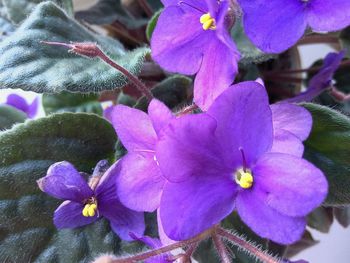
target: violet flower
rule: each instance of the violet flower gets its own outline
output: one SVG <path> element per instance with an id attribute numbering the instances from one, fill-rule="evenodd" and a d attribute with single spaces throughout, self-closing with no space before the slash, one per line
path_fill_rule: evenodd
<path id="1" fill-rule="evenodd" d="M 155 154 L 155 148 L 163 129 L 174 117 L 171 111 L 160 101 L 153 99 L 149 105 L 148 110 L 148 115 L 142 111 L 121 105 L 116 105 L 111 113 L 112 123 L 117 133 L 118 137 L 128 152 L 122 159 L 120 175 L 117 179 L 118 190 L 118 195 L 122 203 L 133 210 L 153 212 L 159 207 L 161 193 L 166 180 L 161 174 Z"/>
<path id="2" fill-rule="evenodd" d="M 238 70 L 237 62 L 240 58 L 239 53 L 229 34 L 225 17 L 228 10 L 228 1 L 206 0 L 162 0 L 165 7 L 159 18 L 151 40 L 152 57 L 160 66 L 169 71 L 189 75 L 197 74 L 194 85 L 194 101 L 202 110 L 206 110 L 214 99 L 224 90 L 231 85 Z"/>
<path id="3" fill-rule="evenodd" d="M 331 87 L 332 83 L 333 76 L 340 64 L 345 55 L 345 51 L 342 51 L 338 53 L 330 53 L 325 57 L 323 65 L 319 72 L 314 76 L 310 79 L 309 85 L 306 91 L 301 93 L 294 97 L 282 101 L 284 102 L 294 103 L 301 102 L 307 102 L 311 100 L 319 95 L 327 89 Z"/>
<path id="4" fill-rule="evenodd" d="M 119 162 L 115 163 L 104 173 L 102 177 L 93 176 L 89 185 L 84 179 L 74 166 L 68 162 L 64 161 L 51 165 L 46 176 L 38 180 L 38 185 L 42 191 L 56 198 L 66 200 L 54 211 L 54 224 L 58 229 L 69 228 L 75 228 L 89 224 L 94 222 L 103 216 L 110 221 L 112 230 L 120 236 L 124 240 L 131 241 L 130 232 L 133 232 L 139 235 L 143 235 L 145 228 L 143 213 L 133 211 L 123 206 L 120 202 L 116 193 L 116 188 L 115 181 L 119 174 L 121 166 Z M 101 161 L 96 167 L 98 168 L 104 165 L 106 161 Z"/>
<path id="5" fill-rule="evenodd" d="M 19 110 L 20 110 L 27 114 L 28 118 L 32 118 L 37 114 L 38 108 L 38 98 L 35 98 L 31 104 L 28 104 L 25 99 L 20 96 L 16 94 L 11 94 L 7 97 L 7 101 L 4 103 L 18 109 Z"/>
<path id="6" fill-rule="evenodd" d="M 245 82 L 233 86 L 222 93 L 215 101 L 207 113 L 186 116 L 172 121 L 164 131 L 162 137 L 158 143 L 156 155 L 163 175 L 168 179 L 164 187 L 160 204 L 160 218 L 166 235 L 173 240 L 181 240 L 190 238 L 217 224 L 235 209 L 246 224 L 260 236 L 282 244 L 289 244 L 299 240 L 304 231 L 306 223 L 305 216 L 322 203 L 327 194 L 328 184 L 322 172 L 311 163 L 294 154 L 272 152 L 274 137 L 274 129 L 284 129 L 301 139 L 310 131 L 308 126 L 304 132 L 304 123 L 299 121 L 295 122 L 291 118 L 287 124 L 282 116 L 277 127 L 273 127 L 273 116 L 264 87 L 256 82 Z M 290 116 L 295 112 L 295 105 L 290 106 Z M 288 113 L 288 104 L 284 104 L 284 112 Z"/>
<path id="7" fill-rule="evenodd" d="M 244 14 L 243 18 L 244 28 L 246 33 L 252 42 L 259 48 L 265 52 L 270 53 L 279 53 L 293 46 L 303 36 L 305 31 L 308 26 L 314 31 L 321 32 L 337 31 L 350 25 L 350 1 L 346 0 L 273 0 L 268 1 L 264 0 L 238 0 Z"/>

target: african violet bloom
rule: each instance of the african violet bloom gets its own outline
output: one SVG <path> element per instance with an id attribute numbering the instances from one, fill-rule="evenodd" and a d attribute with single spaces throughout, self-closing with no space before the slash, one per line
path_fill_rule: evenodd
<path id="1" fill-rule="evenodd" d="M 148 110 L 148 115 L 142 111 L 121 105 L 116 105 L 111 113 L 112 123 L 117 133 L 118 137 L 128 152 L 122 159 L 120 175 L 117 179 L 118 191 L 118 195 L 122 203 L 133 210 L 153 212 L 159 207 L 161 193 L 166 180 L 162 176 L 158 166 L 158 163 L 155 157 L 155 148 L 163 129 L 174 117 L 171 111 L 160 101 L 153 99 L 149 105 Z"/>
<path id="2" fill-rule="evenodd" d="M 263 86 L 256 82 L 244 82 L 231 87 L 220 95 L 206 113 L 185 116 L 172 121 L 164 131 L 164 134 L 158 143 L 156 155 L 163 175 L 168 179 L 164 187 L 160 204 L 160 219 L 166 235 L 176 241 L 190 238 L 217 224 L 235 209 L 246 224 L 260 236 L 282 244 L 291 244 L 302 236 L 306 223 L 305 216 L 322 203 L 327 193 L 327 182 L 322 172 L 309 162 L 301 158 L 301 153 L 290 154 L 276 150 L 272 151 L 275 130 L 289 131 L 291 135 L 303 140 L 310 130 L 309 124 L 302 121 L 293 122 L 293 118 L 286 122 L 286 115 L 293 116 L 297 106 L 286 104 L 276 105 L 272 107 L 284 107 L 281 116 L 269 106 L 267 94 Z M 289 141 L 289 137 L 285 137 L 285 144 L 290 146 L 292 152 L 294 147 Z M 272 124 L 275 117 L 276 127 Z"/>
<path id="3" fill-rule="evenodd" d="M 253 43 L 262 50 L 269 53 L 279 53 L 293 46 L 303 35 L 308 25 L 313 31 L 322 32 L 337 31 L 350 25 L 350 1 L 346 0 L 251 0 L 238 0 L 244 14 L 243 18 L 244 28 L 246 33 Z"/>
<path id="4" fill-rule="evenodd" d="M 28 104 L 25 99 L 20 96 L 16 94 L 11 94 L 7 97 L 7 101 L 4 103 L 18 109 L 19 110 L 20 110 L 27 114 L 28 118 L 33 118 L 36 114 L 38 110 L 38 98 L 35 98 L 31 104 Z"/>
<path id="5" fill-rule="evenodd" d="M 166 70 L 189 75 L 197 74 L 194 85 L 194 102 L 205 111 L 208 108 L 213 100 L 224 90 L 231 85 L 238 70 L 237 62 L 239 59 L 239 54 L 229 34 L 225 17 L 228 10 L 228 1 L 206 0 L 162 0 L 165 7 L 159 18 L 151 40 L 152 57 Z"/>
<path id="6" fill-rule="evenodd" d="M 310 80 L 308 89 L 304 92 L 296 96 L 296 97 L 284 100 L 284 102 L 297 102 L 310 101 L 314 98 L 319 95 L 328 88 L 330 88 L 332 84 L 332 79 L 335 72 L 338 68 L 345 54 L 345 51 L 342 51 L 338 53 L 329 53 L 324 60 L 323 66 L 319 72 L 314 76 Z"/>
<path id="7" fill-rule="evenodd" d="M 41 190 L 53 197 L 65 200 L 54 212 L 54 223 L 57 228 L 74 228 L 86 225 L 92 223 L 102 217 L 104 217 L 110 221 L 112 230 L 119 235 L 122 239 L 129 241 L 133 239 L 129 235 L 130 231 L 142 236 L 145 228 L 144 222 L 143 213 L 133 211 L 123 206 L 117 198 L 115 181 L 120 172 L 120 163 L 118 162 L 111 166 L 102 176 L 93 176 L 89 184 L 84 179 L 74 166 L 68 162 L 64 161 L 51 165 L 46 176 L 37 181 Z M 106 166 L 106 161 L 102 161 L 96 165 L 96 170 Z"/>

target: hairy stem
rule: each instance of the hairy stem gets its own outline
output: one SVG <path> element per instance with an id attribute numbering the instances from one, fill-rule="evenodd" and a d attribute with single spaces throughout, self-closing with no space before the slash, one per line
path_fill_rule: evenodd
<path id="1" fill-rule="evenodd" d="M 176 113 L 176 116 L 182 116 L 190 113 L 199 108 L 196 104 L 191 104 L 193 105 L 190 105 L 184 108 L 180 111 Z"/>
<path id="2" fill-rule="evenodd" d="M 216 229 L 217 234 L 223 237 L 232 242 L 232 243 L 245 251 L 249 252 L 251 255 L 256 257 L 263 262 L 268 263 L 279 263 L 280 261 L 274 257 L 265 252 L 261 250 L 238 235 L 233 234 L 220 227 Z"/>
<path id="3" fill-rule="evenodd" d="M 221 237 L 216 234 L 213 234 L 212 237 L 213 241 L 217 251 L 220 256 L 221 260 L 222 263 L 231 263 L 231 258 L 224 243 L 221 238 Z"/>

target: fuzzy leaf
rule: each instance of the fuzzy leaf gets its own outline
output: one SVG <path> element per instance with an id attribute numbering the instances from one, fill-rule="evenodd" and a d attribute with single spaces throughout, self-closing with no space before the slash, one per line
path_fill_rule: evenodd
<path id="1" fill-rule="evenodd" d="M 15 24 L 18 24 L 27 18 L 27 17 L 36 6 L 38 4 L 44 1 L 45 0 L 2 0 L 7 17 L 10 20 Z M 72 0 L 51 0 L 66 10 L 69 15 L 73 15 L 73 5 Z"/>
<path id="2" fill-rule="evenodd" d="M 148 48 L 138 48 L 132 52 L 126 52 L 120 43 L 110 38 L 95 35 L 67 16 L 64 11 L 51 2 L 45 2 L 38 5 L 29 17 L 14 34 L 4 40 L 0 45 L 0 88 L 16 88 L 43 93 L 49 93 L 67 91 L 86 93 L 113 89 L 124 86 L 127 82 L 126 78 L 120 73 L 103 62 L 97 59 L 89 59 L 69 53 L 65 48 L 45 45 L 39 41 L 78 42 L 97 42 L 105 52 L 109 54 L 111 58 L 134 74 L 138 74 Z"/>
<path id="3" fill-rule="evenodd" d="M 308 215 L 307 220 L 308 226 L 317 230 L 323 233 L 328 233 L 333 222 L 333 209 L 328 207 L 321 207 L 323 206 L 316 208 L 312 213 Z"/>
<path id="4" fill-rule="evenodd" d="M 13 107 L 5 105 L 0 105 L 0 130 L 3 130 L 11 128 L 15 123 L 20 123 L 24 122 L 27 117 L 25 113 Z"/>
<path id="5" fill-rule="evenodd" d="M 43 193 L 37 187 L 36 180 L 45 175 L 48 167 L 55 162 L 65 160 L 72 162 L 81 171 L 89 172 L 100 159 L 109 158 L 113 153 L 116 137 L 113 127 L 105 120 L 95 115 L 79 113 L 62 113 L 35 120 L 28 121 L 0 134 L 0 206 L 1 210 L 0 217 L 0 262 L 23 262 L 87 262 L 101 252 L 118 252 L 119 240 L 115 234 L 110 231 L 109 224 L 103 220 L 89 226 L 72 230 L 57 231 L 52 224 L 53 212 L 57 207 L 59 202 Z"/>
<path id="6" fill-rule="evenodd" d="M 350 207 L 348 206 L 346 207 L 334 207 L 333 209 L 334 215 L 337 220 L 342 226 L 346 228 L 347 227 L 350 225 Z"/>
<path id="7" fill-rule="evenodd" d="M 98 101 L 98 95 L 93 93 L 89 94 L 83 94 L 75 93 L 63 92 L 58 94 L 44 94 L 42 98 L 42 103 L 46 114 L 58 113 L 63 112 L 80 112 L 95 113 L 102 116 L 102 109 L 101 105 Z"/>
<path id="8" fill-rule="evenodd" d="M 5 18 L 0 16 L 0 41 L 1 41 L 11 34 L 15 29 L 13 25 L 6 19 Z"/>
<path id="9" fill-rule="evenodd" d="M 313 163 L 324 172 L 328 180 L 329 186 L 329 191 L 328 196 L 325 202 L 325 205 L 343 205 L 350 204 L 350 164 L 349 160 L 350 152 L 350 121 L 349 117 L 327 107 L 310 103 L 303 104 L 303 106 L 311 112 L 313 119 L 313 126 L 311 134 L 305 143 L 305 158 Z"/>

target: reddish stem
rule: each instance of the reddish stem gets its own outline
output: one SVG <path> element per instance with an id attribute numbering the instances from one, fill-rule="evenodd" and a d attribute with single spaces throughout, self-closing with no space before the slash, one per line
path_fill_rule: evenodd
<path id="1" fill-rule="evenodd" d="M 177 113 L 176 112 L 176 116 L 181 116 L 191 113 L 195 110 L 199 108 L 196 104 L 191 104 L 193 105 L 190 105 L 182 109 L 182 110 Z"/>
<path id="2" fill-rule="evenodd" d="M 216 234 L 213 234 L 212 237 L 214 244 L 220 256 L 222 263 L 231 263 L 231 258 L 224 243 L 221 238 L 221 237 Z"/>

